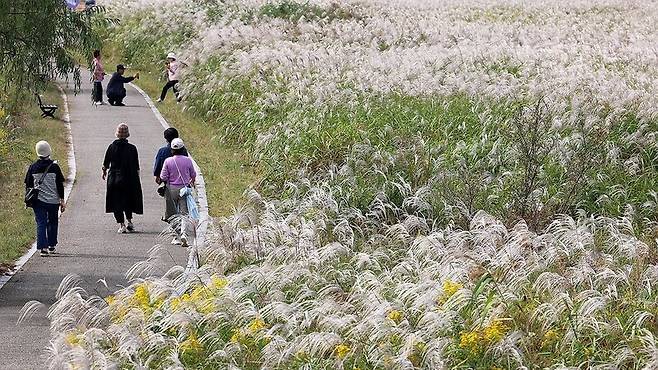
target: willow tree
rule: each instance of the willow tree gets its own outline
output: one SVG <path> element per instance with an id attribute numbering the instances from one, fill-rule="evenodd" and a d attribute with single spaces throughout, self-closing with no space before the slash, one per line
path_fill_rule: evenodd
<path id="1" fill-rule="evenodd" d="M 99 45 L 99 39 L 94 31 L 99 22 L 106 22 L 102 8 L 95 7 L 82 11 L 69 10 L 64 0 L 36 0 L 24 1 L 2 0 L 0 4 L 0 88 L 5 96 L 15 102 L 26 94 L 36 92 L 44 88 L 46 81 L 58 77 L 73 77 L 76 88 L 80 86 L 80 74 L 77 62 L 82 55 L 89 55 L 92 49 Z"/>

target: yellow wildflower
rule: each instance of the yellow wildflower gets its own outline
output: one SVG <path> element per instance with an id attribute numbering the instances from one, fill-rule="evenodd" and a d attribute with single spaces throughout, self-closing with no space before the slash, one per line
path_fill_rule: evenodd
<path id="1" fill-rule="evenodd" d="M 242 330 L 243 329 L 235 329 L 233 334 L 230 339 L 231 342 L 234 343 L 239 343 L 243 342 L 246 337 L 245 334 Z"/>
<path id="2" fill-rule="evenodd" d="M 208 314 L 216 311 L 216 307 L 215 302 L 211 299 L 207 299 L 197 304 L 197 311 L 200 313 L 204 314 Z"/>
<path id="3" fill-rule="evenodd" d="M 459 347 L 463 349 L 470 350 L 471 352 L 475 352 L 478 350 L 480 341 L 480 334 L 476 331 L 470 331 L 468 332 L 462 332 L 460 335 L 460 340 Z"/>
<path id="4" fill-rule="evenodd" d="M 192 292 L 190 296 L 189 296 L 191 301 L 196 303 L 197 302 L 203 299 L 207 298 L 211 295 L 209 289 L 204 286 L 197 286 Z"/>
<path id="5" fill-rule="evenodd" d="M 209 283 L 209 288 L 213 290 L 219 290 L 227 286 L 228 284 L 228 280 L 224 278 L 221 278 L 216 275 L 212 275 L 210 285 Z"/>
<path id="6" fill-rule="evenodd" d="M 69 344 L 71 346 L 76 346 L 80 345 L 81 339 L 81 335 L 79 335 L 73 332 L 71 332 L 66 335 L 65 339 L 68 345 Z"/>
<path id="7" fill-rule="evenodd" d="M 188 293 L 184 293 L 182 296 L 173 298 L 170 302 L 170 306 L 173 311 L 177 311 L 182 308 L 180 307 L 183 305 L 191 301 L 191 297 Z"/>
<path id="8" fill-rule="evenodd" d="M 443 294 L 449 297 L 453 295 L 460 289 L 464 286 L 463 285 L 459 283 L 454 282 L 450 280 L 446 280 L 443 284 Z"/>
<path id="9" fill-rule="evenodd" d="M 341 359 L 345 358 L 350 352 L 351 350 L 351 348 L 347 345 L 343 343 L 337 346 L 336 345 L 335 351 L 338 357 Z"/>
<path id="10" fill-rule="evenodd" d="M 105 300 L 109 306 L 116 302 L 116 299 L 114 295 L 110 295 L 106 297 Z"/>
<path id="11" fill-rule="evenodd" d="M 483 329 L 483 337 L 487 342 L 492 343 L 496 343 L 500 341 L 504 336 L 508 329 L 504 324 L 502 320 L 497 319 Z"/>
<path id="12" fill-rule="evenodd" d="M 260 331 L 260 330 L 265 328 L 266 326 L 265 322 L 261 319 L 255 319 L 251 321 L 248 327 L 249 327 L 249 330 L 253 333 Z"/>
<path id="13" fill-rule="evenodd" d="M 396 310 L 391 310 L 393 311 L 389 312 L 387 316 L 388 318 L 396 323 L 398 323 L 402 320 L 403 316 L 403 315 L 400 311 Z"/>
<path id="14" fill-rule="evenodd" d="M 180 344 L 180 347 L 183 352 L 199 352 L 203 350 L 203 346 L 199 341 L 196 332 L 192 331 L 194 332 L 191 332 L 187 339 Z"/>
<path id="15" fill-rule="evenodd" d="M 439 298 L 439 303 L 442 304 L 444 303 L 458 291 L 462 288 L 463 288 L 463 285 L 459 283 L 454 282 L 451 280 L 445 280 L 442 287 L 443 289 L 442 295 Z"/>
<path id="16" fill-rule="evenodd" d="M 556 342 L 559 338 L 558 332 L 553 329 L 549 329 L 544 335 L 541 344 L 542 348 L 543 347 L 550 345 Z"/>
<path id="17" fill-rule="evenodd" d="M 143 284 L 138 284 L 133 295 L 133 301 L 135 305 L 140 306 L 144 309 L 150 307 L 150 298 L 147 283 L 141 283 Z"/>

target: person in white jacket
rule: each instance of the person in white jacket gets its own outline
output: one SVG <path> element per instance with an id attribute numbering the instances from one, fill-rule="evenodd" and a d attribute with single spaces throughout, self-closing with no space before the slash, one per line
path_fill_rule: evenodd
<path id="1" fill-rule="evenodd" d="M 177 60 L 175 53 L 169 53 L 167 56 L 166 69 L 168 81 L 163 88 L 160 97 L 156 102 L 162 102 L 166 97 L 168 90 L 172 87 L 177 100 L 177 101 L 181 101 L 178 95 L 178 90 L 176 86 L 179 81 L 180 64 Z"/>

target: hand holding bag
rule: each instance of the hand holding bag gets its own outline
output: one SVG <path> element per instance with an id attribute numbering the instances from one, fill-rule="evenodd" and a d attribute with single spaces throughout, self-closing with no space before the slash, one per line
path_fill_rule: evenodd
<path id="1" fill-rule="evenodd" d="M 163 182 L 161 183 L 160 183 L 157 189 L 158 196 L 165 197 L 166 188 L 166 184 Z"/>
<path id="2" fill-rule="evenodd" d="M 27 189 L 25 195 L 24 200 L 26 207 L 33 207 L 35 202 L 38 200 L 39 192 L 39 188 L 42 184 L 44 180 L 50 169 L 55 162 L 53 160 L 47 167 L 35 186 Z"/>

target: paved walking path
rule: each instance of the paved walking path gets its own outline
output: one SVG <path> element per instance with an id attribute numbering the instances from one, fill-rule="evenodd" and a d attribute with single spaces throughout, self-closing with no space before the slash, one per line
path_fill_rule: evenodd
<path id="1" fill-rule="evenodd" d="M 134 88 L 126 86 L 129 94 L 125 100 L 127 107 L 95 106 L 90 105 L 90 84 L 84 84 L 82 92 L 74 96 L 69 85 L 65 90 L 69 99 L 70 118 L 77 165 L 76 181 L 69 199 L 68 206 L 60 221 L 60 236 L 57 256 L 41 257 L 35 253 L 23 267 L 0 291 L 0 369 L 45 369 L 44 355 L 49 339 L 49 323 L 43 310 L 35 317 L 20 325 L 16 325 L 20 310 L 27 301 L 37 300 L 48 305 L 52 304 L 59 284 L 66 275 L 74 273 L 80 276 L 84 282 L 83 286 L 90 294 L 107 295 L 107 289 L 97 280 L 104 278 L 110 288 L 126 284 L 125 273 L 135 263 L 146 259 L 149 249 L 159 243 L 163 243 L 171 255 L 163 256 L 155 273 L 163 272 L 174 263 L 185 266 L 187 259 L 186 249 L 169 245 L 169 240 L 161 240 L 158 235 L 166 226 L 160 219 L 163 212 L 164 201 L 156 195 L 156 189 L 152 176 L 152 163 L 156 152 L 163 142 L 162 134 L 163 129 L 144 99 Z M 115 138 L 114 133 L 119 122 L 126 122 L 130 127 L 130 141 L 139 149 L 142 185 L 144 196 L 144 215 L 134 217 L 138 233 L 119 235 L 112 214 L 104 214 L 105 184 L 100 177 L 103 157 L 107 147 Z M 67 153 L 54 153 L 56 159 L 65 160 Z"/>

